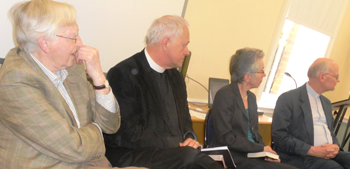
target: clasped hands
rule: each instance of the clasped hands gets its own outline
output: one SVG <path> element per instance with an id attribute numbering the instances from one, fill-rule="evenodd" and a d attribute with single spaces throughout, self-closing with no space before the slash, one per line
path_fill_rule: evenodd
<path id="1" fill-rule="evenodd" d="M 338 153 L 340 148 L 339 147 L 338 145 L 334 144 L 326 144 L 315 147 L 313 146 L 312 146 L 307 154 L 310 155 L 321 158 L 328 159 L 334 158 Z"/>

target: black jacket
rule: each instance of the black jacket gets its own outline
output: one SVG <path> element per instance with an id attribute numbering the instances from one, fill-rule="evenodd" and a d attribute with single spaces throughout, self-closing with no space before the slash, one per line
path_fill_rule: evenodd
<path id="1" fill-rule="evenodd" d="M 212 108 L 212 117 L 214 125 L 215 133 L 214 138 L 210 146 L 212 147 L 221 146 L 228 146 L 235 162 L 236 163 L 241 163 L 247 159 L 247 153 L 252 152 L 256 152 L 263 151 L 265 145 L 260 134 L 258 130 L 258 119 L 256 98 L 254 94 L 249 91 L 247 92 L 248 100 L 248 107 L 250 123 L 253 135 L 255 135 L 255 139 L 258 143 L 254 143 L 248 140 L 248 117 L 246 113 L 242 99 L 240 94 L 239 89 L 236 83 L 232 83 L 226 86 L 225 86 L 219 90 L 215 96 L 215 99 Z"/>
<path id="2" fill-rule="evenodd" d="M 151 71 L 155 71 L 149 66 L 144 51 L 144 50 L 119 63 L 109 70 L 107 77 L 114 94 L 120 106 L 121 122 L 121 126 L 117 133 L 109 135 L 105 134 L 104 135 L 106 147 L 121 147 L 119 152 L 118 154 L 128 153 L 120 151 L 158 149 L 174 147 L 178 147 L 180 143 L 172 141 L 172 134 L 169 129 L 169 125 L 163 116 L 163 111 L 165 111 L 165 107 L 162 101 L 158 85 L 155 78 L 151 73 Z M 185 136 L 193 138 L 194 132 L 193 133 L 192 123 L 188 108 L 187 95 L 185 83 L 183 78 L 177 69 L 169 69 L 164 72 L 168 75 L 172 89 L 176 105 L 179 122 L 180 130 L 183 136 L 188 132 L 192 133 Z"/>

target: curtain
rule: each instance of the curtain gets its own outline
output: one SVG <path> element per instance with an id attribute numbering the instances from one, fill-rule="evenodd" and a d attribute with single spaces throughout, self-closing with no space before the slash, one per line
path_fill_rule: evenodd
<path id="1" fill-rule="evenodd" d="M 287 18 L 292 21 L 299 24 L 310 28 L 327 35 L 333 37 L 337 25 L 341 18 L 342 12 L 344 7 L 345 8 L 349 0 L 292 0 L 292 2 Z"/>

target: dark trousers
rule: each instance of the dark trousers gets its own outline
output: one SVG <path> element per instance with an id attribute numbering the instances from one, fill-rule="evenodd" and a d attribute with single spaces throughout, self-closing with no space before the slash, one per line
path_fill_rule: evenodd
<path id="1" fill-rule="evenodd" d="M 301 167 L 299 168 L 312 169 L 350 169 L 350 154 L 349 152 L 339 151 L 338 155 L 335 158 L 331 159 L 325 159 L 314 157 L 310 157 L 306 160 L 304 161 L 304 165 Z"/>
<path id="2" fill-rule="evenodd" d="M 294 167 L 286 164 L 274 162 L 265 161 L 263 158 L 246 158 L 248 159 L 243 161 L 245 162 L 240 163 L 236 163 L 236 165 L 237 169 L 298 169 Z"/>
<path id="3" fill-rule="evenodd" d="M 106 147 L 106 156 L 108 160 L 109 160 L 113 167 L 124 167 L 131 166 L 142 167 L 146 167 L 152 169 L 207 169 L 222 169 L 223 167 L 218 163 L 213 160 L 205 154 L 201 153 L 199 149 L 195 149 L 191 147 L 180 147 L 163 149 L 149 150 L 133 150 L 124 148 L 120 148 Z"/>

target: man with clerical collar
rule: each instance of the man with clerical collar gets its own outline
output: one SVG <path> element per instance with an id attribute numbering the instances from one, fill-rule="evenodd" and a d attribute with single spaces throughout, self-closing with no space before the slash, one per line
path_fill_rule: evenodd
<path id="1" fill-rule="evenodd" d="M 196 135 L 193 131 L 191 118 L 189 113 L 185 83 L 183 78 L 176 68 L 181 67 L 184 57 L 190 53 L 187 46 L 190 42 L 188 24 L 184 19 L 178 16 L 164 16 L 155 20 L 149 29 L 146 38 L 146 48 L 133 56 L 119 63 L 109 70 L 107 77 L 120 106 L 122 121 L 120 130 L 115 134 L 109 135 L 105 133 L 106 155 L 112 165 L 120 167 L 132 165 L 141 167 L 174 169 L 183 168 L 207 168 L 213 169 L 222 167 L 208 156 L 200 152 L 198 148 L 202 147 L 196 139 Z"/>

